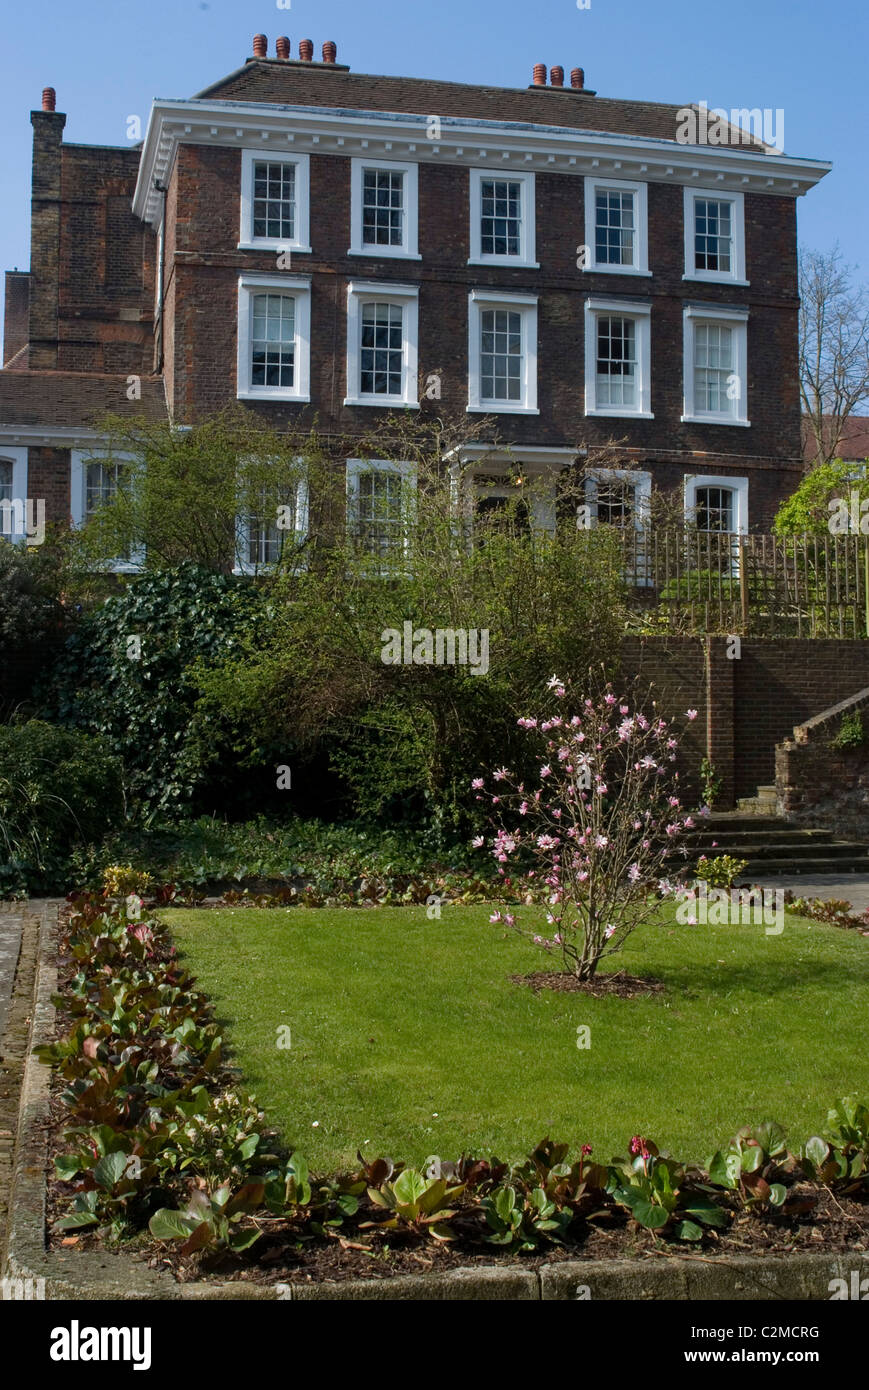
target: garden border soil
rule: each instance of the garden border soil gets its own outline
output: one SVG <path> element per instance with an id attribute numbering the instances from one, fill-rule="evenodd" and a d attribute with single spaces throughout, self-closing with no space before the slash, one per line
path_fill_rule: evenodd
<path id="1" fill-rule="evenodd" d="M 502 1265 L 381 1279 L 354 1279 L 302 1284 L 261 1284 L 243 1281 L 202 1281 L 179 1284 L 168 1271 L 155 1270 L 130 1255 L 105 1251 L 47 1250 L 45 1241 L 50 1070 L 33 1057 L 32 1047 L 53 1040 L 55 1011 L 50 998 L 56 988 L 55 931 L 59 906 L 58 901 L 31 901 L 26 910 L 39 916 L 39 944 L 29 1044 L 21 1091 L 18 1133 L 14 1156 L 8 1234 L 2 1272 L 8 1279 L 43 1279 L 46 1300 L 358 1300 L 362 1301 L 547 1300 L 676 1300 L 719 1301 L 829 1300 L 831 1279 L 849 1280 L 852 1269 L 869 1276 L 869 1253 L 836 1254 L 820 1252 L 785 1257 L 706 1257 L 686 1254 L 630 1260 L 560 1262 L 533 1269 Z"/>

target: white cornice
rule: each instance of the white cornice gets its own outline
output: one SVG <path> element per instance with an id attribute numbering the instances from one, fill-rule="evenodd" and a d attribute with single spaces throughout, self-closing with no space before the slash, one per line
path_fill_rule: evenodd
<path id="1" fill-rule="evenodd" d="M 159 100 L 153 104 L 143 148 L 133 206 L 135 214 L 156 227 L 161 201 L 153 182 L 167 182 L 179 143 L 188 143 L 351 156 L 481 167 L 572 174 L 579 176 L 598 174 L 645 181 L 704 185 L 790 197 L 803 195 L 832 168 L 829 162 L 785 156 L 774 150 L 752 153 L 744 149 L 706 145 L 685 145 L 669 140 L 517 122 L 500 122 L 440 116 L 440 139 L 427 139 L 430 115 L 302 106 L 197 100 L 181 101 Z"/>
<path id="2" fill-rule="evenodd" d="M 88 446 L 105 439 L 104 435 L 93 429 L 44 426 L 27 426 L 0 422 L 0 442 L 9 445 L 17 444 L 21 446 L 75 448 L 81 446 Z"/>

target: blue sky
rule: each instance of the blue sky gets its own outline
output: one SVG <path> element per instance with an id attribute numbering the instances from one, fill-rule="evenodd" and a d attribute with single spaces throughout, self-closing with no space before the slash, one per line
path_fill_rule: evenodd
<path id="1" fill-rule="evenodd" d="M 0 269 L 29 267 L 30 110 L 39 107 L 43 86 L 54 86 L 67 121 L 65 138 L 71 142 L 125 144 L 129 115 L 140 115 L 144 127 L 153 97 L 186 98 L 244 62 L 256 31 L 268 35 L 270 57 L 278 34 L 288 34 L 296 58 L 299 38 L 312 38 L 317 57 L 326 38 L 338 43 L 338 59 L 356 70 L 515 86 L 529 84 L 534 62 L 584 67 L 587 85 L 602 95 L 714 106 L 783 109 L 785 152 L 834 161 L 834 170 L 798 204 L 801 244 L 826 251 L 838 240 L 847 262 L 860 265 L 858 278 L 869 282 L 869 183 L 866 158 L 865 69 L 869 23 L 865 0 L 732 0 L 700 7 L 681 0 L 590 0 L 590 8 L 579 10 L 576 1 L 466 0 L 288 0 L 146 0 L 43 0 L 33 8 L 23 3 L 7 7 L 3 19 L 4 55 L 0 102 L 4 135 L 0 168 Z"/>

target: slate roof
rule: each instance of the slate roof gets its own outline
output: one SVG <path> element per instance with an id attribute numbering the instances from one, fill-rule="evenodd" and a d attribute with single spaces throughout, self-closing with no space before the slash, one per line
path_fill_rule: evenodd
<path id="1" fill-rule="evenodd" d="M 493 121 L 519 122 L 675 140 L 680 112 L 691 106 L 600 97 L 585 89 L 542 87 L 514 88 L 474 85 L 421 78 L 360 74 L 333 65 L 271 59 L 250 59 L 245 65 L 196 94 L 196 99 L 209 99 L 304 105 L 471 118 Z M 751 153 L 748 140 L 739 147 Z M 752 141 L 760 154 L 764 146 Z"/>
<path id="2" fill-rule="evenodd" d="M 127 375 L 44 370 L 5 370 L 0 371 L 0 426 L 25 426 L 68 429 L 92 429 L 101 415 L 109 413 L 132 418 L 144 416 L 152 422 L 168 418 L 162 378 L 141 376 L 141 400 L 127 400 Z"/>

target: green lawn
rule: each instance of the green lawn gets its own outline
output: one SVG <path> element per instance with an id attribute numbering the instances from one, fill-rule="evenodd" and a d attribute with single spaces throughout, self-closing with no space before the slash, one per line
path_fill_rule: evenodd
<path id="1" fill-rule="evenodd" d="M 681 1158 L 702 1160 L 743 1123 L 775 1118 L 785 1124 L 795 1145 L 819 1129 L 834 1098 L 853 1091 L 869 1099 L 869 1062 L 865 1046 L 869 938 L 787 915 L 781 936 L 766 936 L 762 927 L 681 926 L 670 920 L 640 929 L 606 966 L 657 976 L 667 984 L 664 994 L 629 1000 L 532 991 L 509 982 L 508 975 L 546 967 L 546 957 L 522 940 L 489 923 L 489 908 L 446 906 L 440 921 L 427 920 L 424 908 L 168 911 L 165 916 L 188 963 L 214 999 L 247 1082 L 290 1145 L 301 1149 L 317 1172 L 352 1163 L 356 1150 L 419 1162 L 431 1153 L 453 1158 L 463 1149 L 515 1160 L 547 1132 L 576 1146 L 589 1141 L 602 1161 L 623 1150 L 630 1135 L 641 1132 Z M 591 1048 L 576 1047 L 579 1024 L 591 1025 Z M 278 1049 L 278 1029 L 289 1025 L 292 1048 Z"/>

